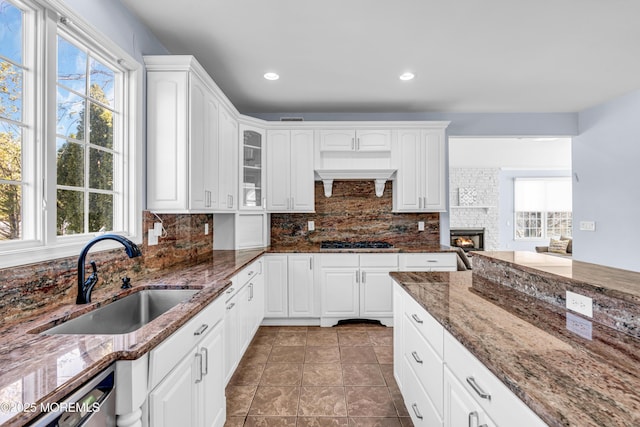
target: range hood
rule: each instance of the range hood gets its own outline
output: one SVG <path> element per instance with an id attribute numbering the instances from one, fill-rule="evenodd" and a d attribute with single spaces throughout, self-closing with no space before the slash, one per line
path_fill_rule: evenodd
<path id="1" fill-rule="evenodd" d="M 386 181 L 392 178 L 396 171 L 396 169 L 316 169 L 315 174 L 318 179 L 323 181 L 325 197 L 331 197 L 332 193 L 333 180 L 373 180 L 375 183 L 375 191 L 377 197 L 382 197 Z"/>

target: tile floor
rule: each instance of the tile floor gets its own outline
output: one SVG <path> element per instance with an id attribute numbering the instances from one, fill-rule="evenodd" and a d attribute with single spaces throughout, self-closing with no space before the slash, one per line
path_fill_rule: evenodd
<path id="1" fill-rule="evenodd" d="M 224 427 L 249 426 L 282 427 L 400 427 L 413 425 L 404 405 L 402 398 L 393 376 L 392 328 L 367 325 L 346 325 L 332 328 L 308 327 L 260 327 L 229 383 L 226 390 L 227 404 L 227 420 Z"/>

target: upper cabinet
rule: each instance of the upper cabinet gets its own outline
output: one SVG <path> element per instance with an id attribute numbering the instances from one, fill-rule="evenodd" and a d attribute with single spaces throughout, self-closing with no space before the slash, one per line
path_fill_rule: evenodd
<path id="1" fill-rule="evenodd" d="M 268 212 L 313 212 L 315 208 L 313 156 L 314 148 L 314 131 L 310 130 L 268 130 L 266 144 L 267 208 Z"/>
<path id="2" fill-rule="evenodd" d="M 393 160 L 398 170 L 394 184 L 393 199 L 393 212 L 440 212 L 446 210 L 445 176 L 445 131 L 444 126 L 440 129 L 416 129 L 398 130 L 396 136 L 397 140 L 393 150 Z"/>
<path id="3" fill-rule="evenodd" d="M 147 209 L 168 212 L 198 212 L 231 211 L 237 209 L 238 167 L 238 123 L 234 116 L 223 103 L 214 83 L 192 56 L 145 56 L 147 71 Z"/>
<path id="4" fill-rule="evenodd" d="M 264 189 L 265 179 L 265 135 L 264 130 L 244 125 L 240 125 L 240 200 L 239 208 L 243 210 L 264 210 L 264 201 L 265 193 Z"/>
<path id="5" fill-rule="evenodd" d="M 215 155 L 218 139 L 217 102 L 198 76 L 188 71 L 164 71 L 162 72 L 149 72 L 147 78 L 147 92 L 148 96 L 147 111 L 147 208 L 153 210 L 178 211 L 203 210 L 211 208 L 217 196 L 216 179 L 211 172 L 212 166 L 216 162 Z"/>
<path id="6" fill-rule="evenodd" d="M 320 152 L 343 151 L 358 151 L 362 152 L 381 151 L 391 151 L 391 130 L 362 130 L 340 129 L 336 130 L 326 129 L 320 131 Z"/>
<path id="7" fill-rule="evenodd" d="M 238 204 L 237 198 L 238 178 L 238 122 L 227 109 L 221 106 L 219 118 L 219 137 L 217 170 L 219 187 L 218 192 L 219 193 L 217 211 L 236 211 Z"/>

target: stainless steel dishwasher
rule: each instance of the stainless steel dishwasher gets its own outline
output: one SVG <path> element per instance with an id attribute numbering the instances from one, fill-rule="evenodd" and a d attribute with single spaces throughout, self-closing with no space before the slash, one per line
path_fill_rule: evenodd
<path id="1" fill-rule="evenodd" d="M 115 399 L 116 395 L 115 372 L 115 364 L 111 366 L 78 389 L 62 401 L 48 405 L 50 411 L 42 415 L 29 425 L 36 426 L 59 427 L 76 427 L 83 426 L 116 427 Z"/>

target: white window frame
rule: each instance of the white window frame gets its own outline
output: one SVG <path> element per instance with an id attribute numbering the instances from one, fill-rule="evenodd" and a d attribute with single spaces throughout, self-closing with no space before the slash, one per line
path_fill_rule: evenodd
<path id="1" fill-rule="evenodd" d="M 122 181 L 116 186 L 126 194 L 122 197 L 122 206 L 114 207 L 122 212 L 119 220 L 114 212 L 114 232 L 126 236 L 136 243 L 142 243 L 142 143 L 143 66 L 113 42 L 99 33 L 59 0 L 9 0 L 19 7 L 33 10 L 24 27 L 28 51 L 23 52 L 25 66 L 30 70 L 25 77 L 23 100 L 25 120 L 29 128 L 28 137 L 32 140 L 23 142 L 23 178 L 26 191 L 23 195 L 23 217 L 26 221 L 34 218 L 35 223 L 29 225 L 29 231 L 23 231 L 23 240 L 7 241 L 0 243 L 0 268 L 22 265 L 78 255 L 84 245 L 99 233 L 64 236 L 56 236 L 56 106 L 56 71 L 58 26 L 64 26 L 64 31 L 99 55 L 118 65 L 123 74 L 122 123 L 119 137 L 123 140 L 121 173 Z M 100 249 L 116 248 L 118 244 L 104 241 Z M 29 48 L 30 42 L 34 48 Z"/>
<path id="2" fill-rule="evenodd" d="M 515 209 L 516 189 L 515 181 L 521 180 L 528 181 L 548 181 L 561 180 L 563 181 L 572 179 L 569 177 L 551 176 L 549 177 L 527 177 L 515 178 L 513 190 L 514 200 L 513 223 L 514 240 L 521 241 L 536 241 L 547 240 L 554 236 L 548 236 L 547 230 L 548 212 L 559 212 L 561 211 L 553 211 L 541 210 L 534 211 L 530 210 L 524 211 L 519 211 Z M 518 237 L 518 212 L 541 212 L 541 225 L 542 237 Z M 573 212 L 572 211 L 562 211 L 563 212 Z"/>

